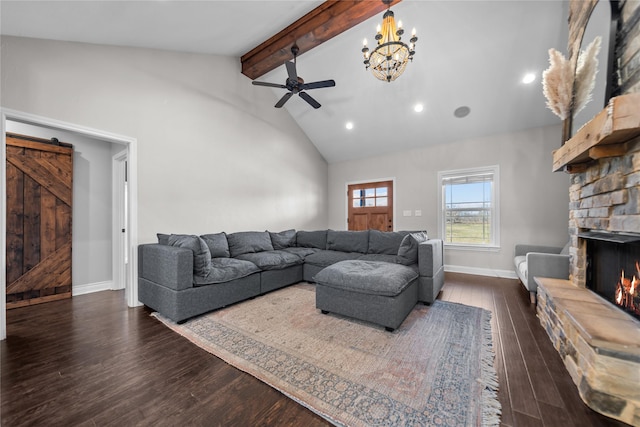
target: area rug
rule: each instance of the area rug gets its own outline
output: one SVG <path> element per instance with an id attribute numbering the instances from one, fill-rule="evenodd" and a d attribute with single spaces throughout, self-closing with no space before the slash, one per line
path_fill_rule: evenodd
<path id="1" fill-rule="evenodd" d="M 172 329 L 192 342 L 235 367 L 252 375 L 317 413 L 335 425 L 354 426 L 492 426 L 500 423 L 500 404 L 497 399 L 497 378 L 493 363 L 493 353 L 489 310 L 436 300 L 432 306 L 417 305 L 400 327 L 391 333 L 378 326 L 331 314 L 325 315 L 315 308 L 315 286 L 303 282 L 199 317 L 178 325 L 156 313 L 154 315 Z"/>

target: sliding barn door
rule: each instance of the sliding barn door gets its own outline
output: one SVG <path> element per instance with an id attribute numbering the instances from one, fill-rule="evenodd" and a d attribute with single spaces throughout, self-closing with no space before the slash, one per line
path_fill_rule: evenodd
<path id="1" fill-rule="evenodd" d="M 72 187 L 73 149 L 71 145 L 60 143 L 48 143 L 44 140 L 7 133 L 6 146 L 7 224 L 6 247 L 6 293 L 7 309 L 71 297 L 72 223 Z"/>

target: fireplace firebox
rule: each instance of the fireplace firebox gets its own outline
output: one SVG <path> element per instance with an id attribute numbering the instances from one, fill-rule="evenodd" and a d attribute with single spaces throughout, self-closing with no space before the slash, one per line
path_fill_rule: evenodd
<path id="1" fill-rule="evenodd" d="M 601 296 L 613 305 L 640 320 L 640 234 L 628 234 L 593 231 L 578 234 L 580 238 L 586 239 L 586 287 Z"/>

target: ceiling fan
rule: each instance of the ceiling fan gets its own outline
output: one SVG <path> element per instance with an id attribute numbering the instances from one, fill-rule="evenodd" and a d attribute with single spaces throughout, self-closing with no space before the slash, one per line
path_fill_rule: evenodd
<path id="1" fill-rule="evenodd" d="M 293 55 L 293 61 L 285 61 L 288 77 L 285 84 L 280 84 L 264 82 L 254 81 L 251 83 L 254 85 L 280 88 L 290 90 L 275 104 L 275 108 L 281 108 L 289 99 L 292 95 L 296 93 L 314 108 L 320 108 L 321 104 L 305 92 L 303 91 L 306 90 L 329 87 L 335 87 L 335 80 L 327 80 L 308 83 L 304 83 L 303 79 L 297 75 L 296 66 L 296 58 L 299 51 L 298 46 L 294 44 L 291 48 L 291 51 Z"/>

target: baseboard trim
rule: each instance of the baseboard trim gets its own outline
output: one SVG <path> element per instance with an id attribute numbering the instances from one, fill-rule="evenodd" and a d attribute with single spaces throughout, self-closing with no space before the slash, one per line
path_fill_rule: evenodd
<path id="1" fill-rule="evenodd" d="M 444 265 L 445 272 L 451 272 L 469 274 L 492 277 L 504 278 L 513 279 L 517 279 L 515 271 L 507 270 L 489 269 L 463 266 L 453 265 Z"/>
<path id="2" fill-rule="evenodd" d="M 73 285 L 72 290 L 72 296 L 76 296 L 81 295 L 102 291 L 108 290 L 112 290 L 113 286 L 113 281 L 104 281 L 102 282 L 89 283 L 87 284 Z"/>

